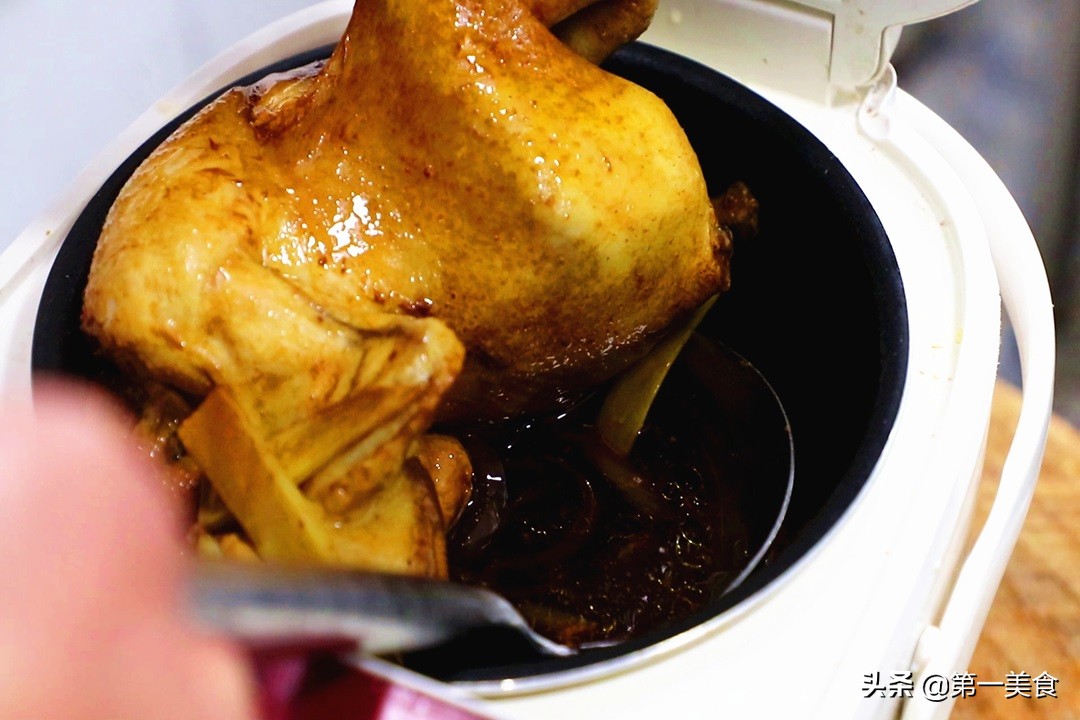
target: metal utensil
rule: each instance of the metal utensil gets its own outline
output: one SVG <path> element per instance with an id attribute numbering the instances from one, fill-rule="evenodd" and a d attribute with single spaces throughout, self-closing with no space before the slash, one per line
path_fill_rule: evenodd
<path id="1" fill-rule="evenodd" d="M 436 646 L 474 629 L 503 626 L 517 632 L 542 654 L 567 657 L 577 652 L 537 634 L 507 600 L 490 591 L 445 581 L 386 574 L 328 569 L 294 569 L 265 566 L 217 563 L 200 566 L 194 576 L 191 591 L 195 616 L 206 626 L 238 640 L 250 647 L 353 645 L 372 655 L 409 651 Z"/>
<path id="2" fill-rule="evenodd" d="M 499 627 L 513 631 L 544 656 L 567 657 L 579 652 L 538 634 L 506 599 L 493 592 L 452 582 L 395 575 L 328 569 L 293 569 L 267 566 L 216 563 L 199 566 L 192 587 L 195 616 L 208 627 L 254 647 L 356 647 L 369 654 L 403 653 L 438 646 L 471 631 Z M 793 448 L 790 427 L 778 398 L 763 377 L 750 363 L 722 345 L 692 340 L 685 355 L 698 373 L 710 376 L 710 392 L 722 400 L 732 436 L 764 436 L 765 442 L 743 442 L 747 462 L 772 477 L 765 478 L 751 473 L 760 507 L 746 566 L 722 592 L 732 591 L 760 563 L 781 525 L 793 488 Z"/>

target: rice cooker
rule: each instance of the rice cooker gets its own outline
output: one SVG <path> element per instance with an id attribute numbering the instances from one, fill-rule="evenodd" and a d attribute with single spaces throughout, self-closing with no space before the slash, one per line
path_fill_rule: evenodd
<path id="1" fill-rule="evenodd" d="M 1045 272 L 1030 230 L 1012 197 L 982 158 L 951 127 L 899 88 L 889 59 L 903 26 L 956 10 L 962 0 L 802 0 L 664 0 L 643 42 L 620 51 L 607 66 L 664 97 L 689 133 L 710 184 L 745 179 L 762 203 L 762 237 L 736 253 L 735 285 L 702 326 L 744 354 L 770 379 L 789 414 L 795 447 L 795 483 L 787 518 L 771 555 L 738 589 L 682 623 L 619 647 L 560 661 L 539 658 L 471 659 L 464 654 L 402 666 L 375 659 L 359 660 L 367 670 L 495 718 L 589 717 L 610 713 L 625 717 L 716 717 L 927 718 L 947 716 L 955 698 L 940 681 L 965 670 L 1031 499 L 1050 422 L 1055 334 Z M 125 130 L 0 257 L 0 387 L 7 397 L 30 396 L 33 371 L 79 371 L 89 352 L 77 329 L 79 300 L 97 233 L 110 201 L 136 164 L 189 111 L 226 86 L 323 57 L 345 28 L 352 2 L 330 0 L 275 22 L 210 61 Z M 982 463 L 1001 338 L 1002 303 L 1016 333 L 1023 374 L 1023 408 L 989 518 L 969 544 L 969 517 Z"/>

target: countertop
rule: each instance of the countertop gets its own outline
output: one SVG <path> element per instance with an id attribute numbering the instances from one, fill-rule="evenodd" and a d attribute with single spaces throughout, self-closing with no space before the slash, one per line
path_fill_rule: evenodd
<path id="1" fill-rule="evenodd" d="M 1045 671 L 1057 679 L 1057 699 L 1011 697 L 1000 687 L 980 687 L 974 697 L 957 699 L 952 717 L 959 720 L 1080 720 L 1080 431 L 1056 415 L 1051 425 L 1043 468 L 1027 518 L 991 610 L 968 670 L 982 680 L 1004 681 L 1008 673 L 1028 673 L 1033 679 Z M 996 388 L 984 472 L 978 495 L 973 528 L 979 528 L 990 507 L 1019 412 L 1021 395 L 1014 387 L 1000 382 Z"/>

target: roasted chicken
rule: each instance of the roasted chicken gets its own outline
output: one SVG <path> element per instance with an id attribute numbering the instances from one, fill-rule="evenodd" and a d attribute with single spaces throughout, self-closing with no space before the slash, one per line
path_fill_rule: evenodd
<path id="1" fill-rule="evenodd" d="M 434 495 L 431 451 L 468 463 L 459 447 L 423 441 L 435 418 L 498 418 L 555 407 L 612 376 L 645 353 L 669 325 L 727 286 L 730 236 L 719 229 L 696 156 L 670 110 L 653 95 L 592 63 L 645 28 L 653 3 L 630 0 L 359 0 L 341 42 L 326 62 L 226 93 L 165 141 L 134 174 L 111 210 L 95 254 L 84 305 L 83 326 L 131 376 L 167 384 L 202 403 L 180 426 L 179 437 L 261 558 L 296 562 L 319 561 L 416 574 L 445 575 L 443 497 L 461 496 L 458 488 Z"/>

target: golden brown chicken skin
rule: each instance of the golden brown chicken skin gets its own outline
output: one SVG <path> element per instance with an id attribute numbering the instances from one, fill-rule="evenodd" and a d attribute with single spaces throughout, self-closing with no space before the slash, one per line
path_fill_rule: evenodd
<path id="1" fill-rule="evenodd" d="M 339 559 L 333 534 L 361 521 L 379 527 L 380 492 L 400 503 L 400 485 L 429 487 L 431 482 L 403 468 L 434 417 L 494 418 L 550 406 L 606 379 L 646 352 L 664 327 L 728 285 L 729 236 L 719 231 L 696 157 L 673 115 L 655 95 L 597 68 L 558 40 L 544 24 L 563 20 L 572 29 L 579 3 L 509 0 L 359 0 L 337 50 L 325 64 L 225 94 L 159 147 L 130 180 L 112 209 L 99 243 L 85 297 L 84 326 L 114 358 L 142 374 L 212 401 L 195 413 L 185 442 L 218 488 L 240 442 L 215 440 L 215 422 L 252 441 L 243 451 L 272 458 L 262 476 L 300 490 L 280 502 L 310 503 L 308 525 L 331 530 L 282 552 L 285 559 Z M 403 550 L 375 564 L 387 569 L 438 575 L 439 561 Z M 435 521 L 411 516 L 411 534 L 427 549 L 440 529 Z M 253 522 L 237 516 L 251 536 Z M 651 6 L 634 14 L 647 21 Z"/>

